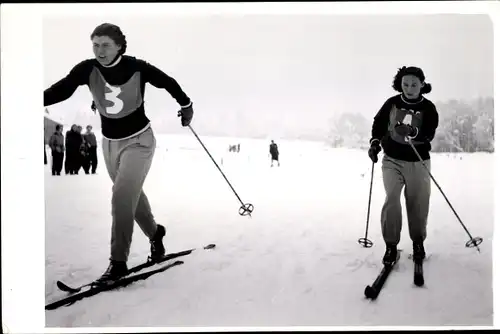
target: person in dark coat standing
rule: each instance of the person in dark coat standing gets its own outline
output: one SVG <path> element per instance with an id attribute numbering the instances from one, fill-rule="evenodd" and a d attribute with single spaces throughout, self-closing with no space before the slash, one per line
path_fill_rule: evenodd
<path id="1" fill-rule="evenodd" d="M 49 145 L 51 149 L 52 155 L 52 175 L 60 175 L 62 169 L 64 156 L 64 137 L 62 133 L 63 127 L 59 123 L 56 127 L 56 130 L 49 140 Z"/>
<path id="2" fill-rule="evenodd" d="M 82 133 L 82 127 L 79 125 L 77 125 L 76 130 L 75 141 L 75 145 L 77 152 L 75 156 L 74 174 L 78 174 L 80 169 L 84 166 L 86 160 L 87 154 L 87 149 L 86 149 L 84 137 Z"/>
<path id="3" fill-rule="evenodd" d="M 67 132 L 66 137 L 66 166 L 65 164 L 66 173 L 71 175 L 78 174 L 78 171 L 81 165 L 81 155 L 80 150 L 83 140 L 81 133 L 78 132 L 78 126 L 75 124 L 73 124 L 71 130 Z"/>
<path id="4" fill-rule="evenodd" d="M 73 124 L 70 129 L 66 132 L 65 141 L 66 156 L 64 164 L 65 172 L 66 175 L 71 173 L 71 165 L 72 161 L 71 160 L 72 156 L 70 150 L 70 146 L 72 145 L 68 145 L 70 140 L 71 140 L 73 130 L 76 126 L 76 124 Z"/>
<path id="5" fill-rule="evenodd" d="M 279 152 L 277 144 L 273 141 L 275 140 L 271 140 L 270 149 L 269 151 L 271 156 L 271 167 L 273 167 L 274 160 L 275 162 L 276 160 L 278 164 L 278 168 L 280 166 L 279 157 Z"/>
<path id="6" fill-rule="evenodd" d="M 87 151 L 87 155 L 85 165 L 84 164 L 85 173 L 88 174 L 91 166 L 92 175 L 96 173 L 97 163 L 97 142 L 95 134 L 92 131 L 92 126 L 88 124 L 86 128 L 87 132 L 84 135 L 84 140 L 86 147 Z"/>

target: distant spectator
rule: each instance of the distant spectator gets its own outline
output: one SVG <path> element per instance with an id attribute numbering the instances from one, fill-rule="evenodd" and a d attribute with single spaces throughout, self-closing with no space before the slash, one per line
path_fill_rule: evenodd
<path id="1" fill-rule="evenodd" d="M 95 134 L 92 131 L 92 126 L 88 124 L 86 128 L 87 132 L 84 135 L 84 141 L 86 148 L 87 153 L 85 161 L 83 167 L 86 174 L 89 174 L 90 166 L 92 174 L 96 174 L 97 162 L 98 164 L 97 157 L 97 142 Z"/>
<path id="2" fill-rule="evenodd" d="M 73 124 L 70 129 L 66 132 L 65 142 L 66 158 L 64 163 L 65 173 L 66 174 L 70 174 L 71 170 L 71 155 L 69 151 L 68 141 L 69 141 L 72 135 L 71 135 L 73 128 L 77 125 Z"/>
<path id="3" fill-rule="evenodd" d="M 82 133 L 82 126 L 78 125 L 77 126 L 76 134 L 77 132 L 75 147 L 77 147 L 77 154 L 75 157 L 75 164 L 74 166 L 75 170 L 75 174 L 79 173 L 80 168 L 82 168 L 85 162 L 87 154 L 87 151 L 83 134 Z"/>
<path id="4" fill-rule="evenodd" d="M 271 140 L 270 149 L 269 151 L 271 156 L 271 167 L 273 167 L 274 160 L 275 161 L 276 161 L 278 165 L 278 167 L 280 166 L 279 157 L 279 152 L 277 144 L 273 141 L 275 140 Z"/>
<path id="5" fill-rule="evenodd" d="M 66 163 L 65 165 L 66 173 L 71 175 L 78 174 L 78 171 L 81 166 L 81 155 L 80 151 L 83 140 L 82 134 L 78 130 L 78 125 L 73 124 L 71 130 L 66 133 Z"/>
<path id="6" fill-rule="evenodd" d="M 62 169 L 64 156 L 64 151 L 65 147 L 64 142 L 64 137 L 62 133 L 63 128 L 61 124 L 56 125 L 56 130 L 49 140 L 49 147 L 51 148 L 52 162 L 52 175 L 60 175 Z"/>

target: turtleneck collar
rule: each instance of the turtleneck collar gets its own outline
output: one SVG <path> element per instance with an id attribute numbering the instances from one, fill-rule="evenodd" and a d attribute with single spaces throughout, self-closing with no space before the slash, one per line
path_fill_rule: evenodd
<path id="1" fill-rule="evenodd" d="M 123 56 L 119 55 L 115 58 L 116 59 L 109 64 L 110 65 L 104 65 L 102 64 L 100 65 L 106 68 L 110 68 L 115 66 L 121 61 L 122 57 Z"/>
<path id="2" fill-rule="evenodd" d="M 399 96 L 401 96 L 402 101 L 408 104 L 415 104 L 419 103 L 423 101 L 423 96 L 421 95 L 418 97 L 414 99 L 409 99 L 405 97 L 403 93 Z"/>

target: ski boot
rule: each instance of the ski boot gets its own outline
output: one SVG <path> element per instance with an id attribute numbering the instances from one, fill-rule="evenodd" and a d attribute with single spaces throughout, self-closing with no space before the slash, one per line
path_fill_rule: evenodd
<path id="1" fill-rule="evenodd" d="M 157 224 L 157 230 L 155 234 L 151 240 L 150 241 L 150 249 L 151 253 L 149 257 L 148 256 L 148 261 L 152 261 L 155 262 L 162 259 L 165 254 L 165 248 L 163 244 L 163 238 L 166 234 L 166 230 L 164 226 Z"/>
<path id="2" fill-rule="evenodd" d="M 416 261 L 422 261 L 425 259 L 426 255 L 424 247 L 423 242 L 419 241 L 415 241 L 414 243 L 413 241 L 413 260 Z"/>
<path id="3" fill-rule="evenodd" d="M 384 265 L 391 265 L 395 263 L 397 259 L 398 250 L 397 249 L 397 245 L 389 244 L 387 244 L 385 253 L 382 261 Z"/>
<path id="4" fill-rule="evenodd" d="M 101 277 L 94 281 L 92 285 L 97 286 L 107 285 L 112 283 L 117 280 L 127 275 L 128 271 L 127 265 L 125 261 L 119 261 L 111 260 L 109 265 L 107 269 Z"/>

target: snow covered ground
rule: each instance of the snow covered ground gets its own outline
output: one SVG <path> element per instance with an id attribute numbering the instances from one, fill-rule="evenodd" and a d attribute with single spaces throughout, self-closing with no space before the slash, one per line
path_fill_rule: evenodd
<path id="1" fill-rule="evenodd" d="M 480 253 L 464 246 L 469 239 L 434 183 L 426 248 L 429 258 L 424 266 L 426 285 L 422 288 L 414 287 L 412 281 L 412 263 L 407 257 L 411 249 L 407 226 L 403 226 L 401 248 L 406 252 L 375 302 L 364 299 L 363 291 L 378 275 L 384 250 L 379 220 L 384 195 L 379 162 L 375 169 L 369 237 L 375 244 L 371 249 L 362 248 L 357 241 L 365 232 L 371 164 L 365 150 L 329 149 L 318 143 L 277 141 L 281 152 L 281 168 L 269 168 L 268 140 L 209 139 L 201 137 L 244 202 L 251 202 L 256 207 L 251 218 L 238 216 L 239 203 L 214 165 L 193 136 L 157 136 L 158 148 L 145 188 L 157 221 L 167 226 L 166 244 L 168 253 L 215 242 L 216 249 L 196 252 L 182 259 L 184 264 L 118 291 L 102 293 L 69 306 L 46 312 L 46 327 L 105 326 L 115 327 L 226 326 L 418 326 L 493 325 L 492 257 L 494 170 L 493 154 L 433 154 L 432 172 L 472 235 L 484 237 Z M 109 254 L 111 184 L 100 154 L 98 175 L 50 176 L 50 167 L 46 165 L 46 303 L 65 296 L 55 286 L 56 279 L 75 285 L 95 279 L 107 268 Z M 143 261 L 148 256 L 149 244 L 136 224 L 129 265 Z M 228 145 L 241 143 L 241 153 L 227 153 Z"/>

